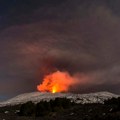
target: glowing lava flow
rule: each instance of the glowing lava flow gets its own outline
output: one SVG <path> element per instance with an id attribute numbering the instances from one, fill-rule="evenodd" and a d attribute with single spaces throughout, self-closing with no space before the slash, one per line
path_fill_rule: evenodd
<path id="1" fill-rule="evenodd" d="M 68 91 L 70 86 L 74 84 L 75 82 L 74 78 L 71 76 L 70 75 L 68 72 L 63 72 L 57 71 L 55 72 L 45 76 L 43 80 L 42 84 L 38 85 L 37 87 L 38 91 L 43 92 L 47 91 L 48 92 L 54 93 L 59 92 L 67 92 Z"/>

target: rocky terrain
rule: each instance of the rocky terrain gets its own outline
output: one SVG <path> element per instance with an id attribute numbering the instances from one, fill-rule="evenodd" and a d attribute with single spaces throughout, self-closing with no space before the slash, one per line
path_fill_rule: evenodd
<path id="1" fill-rule="evenodd" d="M 62 93 L 58 93 L 54 94 L 48 93 L 40 93 L 37 92 L 33 93 L 29 93 L 23 94 L 9 100 L 0 103 L 0 120 L 120 120 L 120 100 L 119 96 L 108 92 L 103 92 L 87 94 L 82 94 Z M 45 114 L 38 116 L 35 115 L 36 111 L 33 112 L 32 114 L 24 114 L 20 115 L 21 110 L 22 106 L 26 105 L 26 102 L 31 101 L 31 102 L 34 106 L 35 110 L 36 110 L 36 106 L 40 103 L 42 103 L 45 101 L 49 101 L 46 103 L 50 103 L 52 99 L 53 103 L 56 99 L 57 98 L 64 98 L 68 99 L 73 103 L 68 106 L 69 107 L 64 108 L 64 106 L 59 106 L 59 105 L 54 107 L 55 109 L 45 113 Z M 28 108 L 24 108 L 24 111 L 29 111 L 31 108 L 31 106 L 26 107 Z M 43 112 L 43 110 L 47 109 L 45 104 L 45 109 L 37 109 L 38 111 Z"/>
<path id="2" fill-rule="evenodd" d="M 34 92 L 32 93 L 27 93 L 19 95 L 13 98 L 3 102 L 0 102 L 0 107 L 11 105 L 16 105 L 21 104 L 26 102 L 31 101 L 35 103 L 37 103 L 41 101 L 48 101 L 52 99 L 54 99 L 58 97 L 60 98 L 64 98 L 71 99 L 71 101 L 74 101 L 76 103 L 80 103 L 84 104 L 89 103 L 103 103 L 105 99 L 106 100 L 114 97 L 115 98 L 119 97 L 120 96 L 107 92 L 99 92 L 95 93 L 83 94 L 65 93 L 56 93 L 52 94 L 54 93 L 44 92 Z"/>

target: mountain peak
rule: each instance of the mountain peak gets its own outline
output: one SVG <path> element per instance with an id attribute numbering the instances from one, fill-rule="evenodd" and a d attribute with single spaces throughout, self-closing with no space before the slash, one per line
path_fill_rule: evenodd
<path id="1" fill-rule="evenodd" d="M 106 100 L 114 97 L 115 98 L 119 97 L 119 95 L 116 95 L 112 93 L 104 91 L 105 92 L 99 92 L 86 94 L 82 94 L 66 93 L 53 93 L 55 94 L 48 92 L 39 92 L 25 93 L 17 96 L 13 98 L 3 102 L 0 102 L 0 107 L 4 106 L 13 105 L 11 106 L 15 105 L 25 103 L 29 101 L 31 101 L 35 103 L 37 103 L 41 101 L 49 101 L 49 100 L 57 98 L 57 97 L 62 98 L 67 98 L 72 100 L 70 101 L 73 101 L 77 103 L 83 103 L 81 104 L 90 103 L 103 103 L 105 99 Z"/>

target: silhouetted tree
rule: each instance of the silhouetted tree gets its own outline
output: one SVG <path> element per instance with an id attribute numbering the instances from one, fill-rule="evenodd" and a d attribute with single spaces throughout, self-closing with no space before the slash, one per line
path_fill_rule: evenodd
<path id="1" fill-rule="evenodd" d="M 42 101 L 38 103 L 37 102 L 36 109 L 36 116 L 42 116 L 46 115 L 53 110 L 51 108 L 50 102 Z"/>
<path id="2" fill-rule="evenodd" d="M 30 116 L 34 114 L 35 114 L 35 104 L 30 101 L 22 105 L 21 106 L 20 111 L 20 115 L 23 116 Z"/>

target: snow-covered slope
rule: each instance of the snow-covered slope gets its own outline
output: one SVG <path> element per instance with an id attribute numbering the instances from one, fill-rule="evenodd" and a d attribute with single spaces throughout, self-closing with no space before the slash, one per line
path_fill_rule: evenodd
<path id="1" fill-rule="evenodd" d="M 15 97 L 4 102 L 0 102 L 0 107 L 5 106 L 11 105 L 15 105 L 24 103 L 28 101 L 34 101 L 32 102 L 36 103 L 42 100 L 47 101 L 52 100 L 50 99 L 54 99 L 58 97 L 62 98 L 65 97 L 72 100 L 73 101 L 77 103 L 102 103 L 105 101 L 103 100 L 109 99 L 113 97 L 115 97 L 115 98 L 119 96 L 108 92 L 101 92 L 95 93 L 85 94 L 81 94 L 65 93 L 54 93 L 56 94 L 45 92 L 34 92 L 32 93 L 27 93 L 19 95 Z"/>

